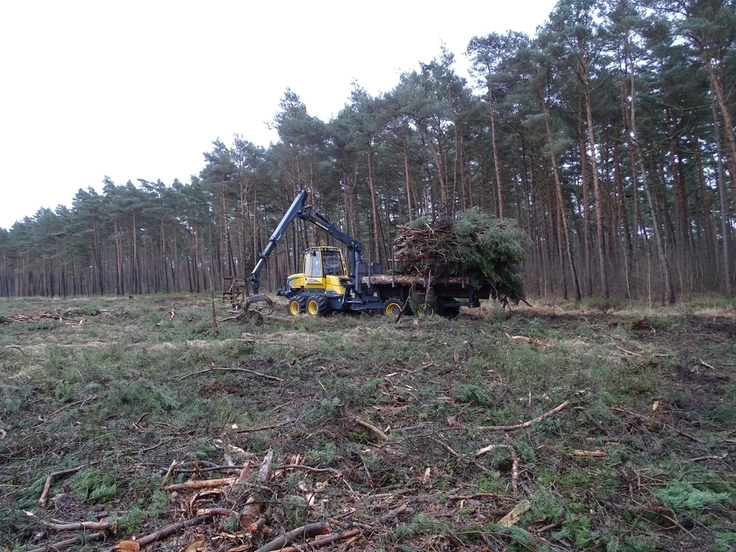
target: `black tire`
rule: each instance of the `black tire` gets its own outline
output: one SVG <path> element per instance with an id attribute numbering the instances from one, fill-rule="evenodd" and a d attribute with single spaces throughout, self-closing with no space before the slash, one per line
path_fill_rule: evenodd
<path id="1" fill-rule="evenodd" d="M 448 307 L 443 309 L 441 316 L 448 318 L 456 318 L 460 313 L 460 307 Z"/>
<path id="2" fill-rule="evenodd" d="M 323 295 L 312 295 L 307 298 L 305 309 L 307 314 L 311 316 L 324 316 L 328 313 L 329 309 L 329 304 L 327 298 Z"/>
<path id="3" fill-rule="evenodd" d="M 321 295 L 317 297 L 317 301 L 319 306 L 319 316 L 326 316 L 331 310 L 329 302 L 326 296 Z"/>

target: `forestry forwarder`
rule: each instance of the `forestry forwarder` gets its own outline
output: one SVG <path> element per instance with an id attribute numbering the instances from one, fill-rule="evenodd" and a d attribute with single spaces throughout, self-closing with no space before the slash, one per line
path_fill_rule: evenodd
<path id="1" fill-rule="evenodd" d="M 363 245 L 359 240 L 339 230 L 324 216 L 305 204 L 308 193 L 302 189 L 298 194 L 274 231 L 251 273 L 252 295 L 247 298 L 245 308 L 254 303 L 264 301 L 272 307 L 273 303 L 265 294 L 260 293 L 259 273 L 291 223 L 298 218 L 314 224 L 345 245 L 348 250 L 347 263 L 341 250 L 337 247 L 323 246 L 311 247 L 305 250 L 303 260 L 303 272 L 287 276 L 285 287 L 277 290 L 277 295 L 288 298 L 288 312 L 294 316 L 305 312 L 313 316 L 322 316 L 334 311 L 361 311 L 380 312 L 396 318 L 410 303 L 409 298 L 415 298 L 413 310 L 419 314 L 430 315 L 436 311 L 440 314 L 448 316 L 456 315 L 461 305 L 477 307 L 484 293 L 476 294 L 465 278 L 453 278 L 429 282 L 421 276 L 396 276 L 383 274 L 379 263 L 367 263 L 363 261 Z M 466 297 L 465 301 L 458 301 L 455 297 Z"/>

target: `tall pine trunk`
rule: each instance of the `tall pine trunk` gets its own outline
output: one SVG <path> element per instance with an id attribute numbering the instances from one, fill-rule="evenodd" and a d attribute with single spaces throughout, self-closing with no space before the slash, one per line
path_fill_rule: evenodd
<path id="1" fill-rule="evenodd" d="M 560 238 L 566 255 L 571 277 L 576 301 L 581 301 L 581 293 L 579 280 L 574 260 L 567 219 L 565 211 L 562 189 L 562 185 L 557 162 L 557 157 L 554 145 L 554 141 L 548 107 L 544 98 L 540 96 L 540 100 L 545 113 L 545 125 L 555 186 L 555 202 L 559 220 L 562 226 L 559 232 Z"/>
<path id="2" fill-rule="evenodd" d="M 603 195 L 600 182 L 599 172 L 597 158 L 597 151 L 598 147 L 595 139 L 592 115 L 592 110 L 589 85 L 586 73 L 584 73 L 585 79 L 583 84 L 584 88 L 584 93 L 583 97 L 585 105 L 586 122 L 590 152 L 591 171 L 593 180 L 596 215 L 596 233 L 598 250 L 599 272 L 601 293 L 604 298 L 609 298 L 609 292 L 608 279 L 605 255 L 606 248 L 604 226 L 604 206 Z"/>

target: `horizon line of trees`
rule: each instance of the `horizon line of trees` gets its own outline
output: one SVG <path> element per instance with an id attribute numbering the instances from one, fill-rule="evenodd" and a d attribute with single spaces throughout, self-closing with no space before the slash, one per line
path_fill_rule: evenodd
<path id="1" fill-rule="evenodd" d="M 246 278 L 279 220 L 300 188 L 308 189 L 313 206 L 364 244 L 369 261 L 390 265 L 396 226 L 418 217 L 447 218 L 472 207 L 515 221 L 530 237 L 529 257 L 524 266 L 525 289 L 530 296 L 572 298 L 613 296 L 667 303 L 701 292 L 733 296 L 736 205 L 736 136 L 733 115 L 736 104 L 736 3 L 732 0 L 560 0 L 534 38 L 515 31 L 472 38 L 466 52 L 472 64 L 470 82 L 456 74 L 450 51 L 402 75 L 392 91 L 373 97 L 356 84 L 343 110 L 328 123 L 311 116 L 295 92 L 286 90 L 274 122 L 280 140 L 264 149 L 237 135 L 229 145 L 218 139 L 204 156 L 203 170 L 188 183 L 139 180 L 118 185 L 105 176 L 102 192 L 79 188 L 70 208 L 42 209 L 0 233 L 0 296 L 172 293 L 221 290 L 225 276 Z M 264 289 L 273 289 L 298 268 L 302 248 L 329 239 L 301 222 L 295 223 L 272 256 L 261 277 Z"/>

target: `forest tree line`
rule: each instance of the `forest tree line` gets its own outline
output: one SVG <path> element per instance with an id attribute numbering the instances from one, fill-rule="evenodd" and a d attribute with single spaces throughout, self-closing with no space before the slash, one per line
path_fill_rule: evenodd
<path id="1" fill-rule="evenodd" d="M 339 114 L 327 123 L 311 115 L 296 93 L 286 90 L 273 123 L 279 140 L 264 149 L 237 135 L 230 144 L 216 139 L 199 175 L 186 182 L 137 181 L 118 184 L 105 177 L 101 193 L 80 187 L 70 206 L 44 209 L 0 232 L 0 296 L 170 293 L 221 290 L 225 276 L 246 277 L 298 189 L 307 189 L 314 208 L 364 243 L 367 259 L 390 266 L 396 226 L 421 216 L 440 220 L 473 207 L 516 222 L 531 238 L 524 274 L 527 294 L 538 297 L 619 297 L 668 303 L 698 293 L 733 294 L 736 205 L 736 138 L 733 115 L 736 104 L 736 4 L 725 0 L 561 0 L 533 37 L 517 32 L 474 37 L 465 51 L 472 65 L 469 80 L 457 75 L 454 55 L 447 51 L 401 75 L 392 91 L 373 97 L 357 84 Z M 261 277 L 264 289 L 276 289 L 287 273 L 299 271 L 300 251 L 308 245 L 327 243 L 327 236 L 296 222 L 275 251 Z"/>

